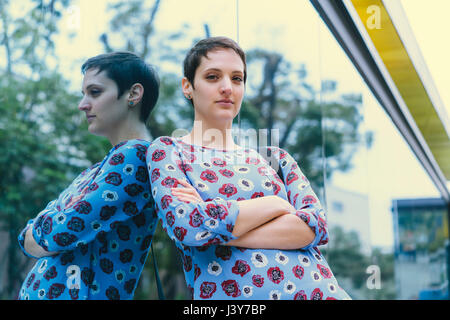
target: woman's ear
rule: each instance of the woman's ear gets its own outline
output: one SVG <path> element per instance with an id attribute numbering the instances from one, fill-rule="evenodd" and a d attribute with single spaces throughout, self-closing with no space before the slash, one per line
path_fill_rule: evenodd
<path id="1" fill-rule="evenodd" d="M 129 104 L 130 106 L 138 104 L 142 99 L 143 97 L 144 92 L 144 88 L 141 83 L 136 83 L 132 85 L 129 91 L 129 99 L 128 97 Z M 132 104 L 130 103 L 131 101 L 132 103 Z"/>
<path id="2" fill-rule="evenodd" d="M 191 84 L 187 78 L 185 77 L 183 77 L 182 82 L 182 90 L 185 97 L 190 100 L 191 98 L 192 100 L 192 94 L 193 88 Z"/>

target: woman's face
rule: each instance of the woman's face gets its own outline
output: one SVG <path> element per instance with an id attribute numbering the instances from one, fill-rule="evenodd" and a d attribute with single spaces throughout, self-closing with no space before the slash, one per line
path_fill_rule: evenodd
<path id="1" fill-rule="evenodd" d="M 196 120 L 206 121 L 213 126 L 231 125 L 233 119 L 238 113 L 240 109 L 244 93 L 244 65 L 239 55 L 231 49 L 219 48 L 219 49 L 208 52 L 207 57 L 202 57 L 201 62 L 196 70 L 194 80 L 194 88 L 185 77 L 183 80 L 183 91 L 185 95 L 191 95 L 194 105 L 196 116 Z"/>
<path id="2" fill-rule="evenodd" d="M 123 94 L 121 98 L 117 100 L 118 94 L 118 89 L 116 83 L 106 75 L 106 70 L 97 74 L 98 69 L 89 69 L 85 74 L 82 85 L 82 89 L 83 97 L 79 104 L 78 108 L 86 113 L 86 117 L 88 122 L 88 131 L 94 134 L 110 137 L 113 132 L 118 130 L 127 117 L 127 94 Z"/>

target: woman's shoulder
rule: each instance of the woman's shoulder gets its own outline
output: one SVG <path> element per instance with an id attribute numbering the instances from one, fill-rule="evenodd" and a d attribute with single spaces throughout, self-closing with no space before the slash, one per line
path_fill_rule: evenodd
<path id="1" fill-rule="evenodd" d="M 263 147 L 259 147 L 258 149 L 258 153 L 262 156 L 266 158 L 274 158 L 278 160 L 282 160 L 283 159 L 291 156 L 286 150 L 278 146 L 265 146 Z"/>
<path id="2" fill-rule="evenodd" d="M 132 139 L 125 141 L 121 142 L 116 145 L 111 149 L 106 157 L 109 164 L 123 163 L 125 157 L 128 162 L 132 161 L 132 159 L 136 158 L 136 161 L 145 161 L 145 156 L 148 149 L 151 143 L 151 142 L 146 140 L 140 139 Z"/>
<path id="3" fill-rule="evenodd" d="M 150 146 L 152 148 L 170 148 L 175 147 L 176 143 L 176 138 L 175 138 L 168 136 L 162 136 L 153 140 Z"/>
<path id="4" fill-rule="evenodd" d="M 132 139 L 124 141 L 123 141 L 112 147 L 112 151 L 118 150 L 120 149 L 121 150 L 137 148 L 141 148 L 143 147 L 148 148 L 148 147 L 151 143 L 152 142 L 147 140 L 141 139 Z"/>

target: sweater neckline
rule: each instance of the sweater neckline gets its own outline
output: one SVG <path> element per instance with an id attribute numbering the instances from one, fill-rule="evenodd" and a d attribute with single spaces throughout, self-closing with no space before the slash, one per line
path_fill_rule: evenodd
<path id="1" fill-rule="evenodd" d="M 251 150 L 249 149 L 245 149 L 241 147 L 237 149 L 228 150 L 204 146 L 190 143 L 188 143 L 184 141 L 179 138 L 174 138 L 174 140 L 184 145 L 190 146 L 198 148 L 203 149 L 214 151 L 225 152 L 248 152 Z"/>

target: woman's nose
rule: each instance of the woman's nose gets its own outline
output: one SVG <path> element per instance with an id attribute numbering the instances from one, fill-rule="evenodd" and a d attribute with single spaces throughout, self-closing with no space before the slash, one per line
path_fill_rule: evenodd
<path id="1" fill-rule="evenodd" d="M 229 79 L 224 79 L 221 84 L 220 90 L 221 94 L 230 95 L 232 91 L 231 81 L 227 80 Z"/>
<path id="2" fill-rule="evenodd" d="M 88 102 L 87 99 L 83 97 L 79 103 L 78 108 L 81 111 L 85 111 L 90 109 L 91 107 L 90 102 L 89 104 L 89 100 Z"/>

